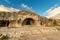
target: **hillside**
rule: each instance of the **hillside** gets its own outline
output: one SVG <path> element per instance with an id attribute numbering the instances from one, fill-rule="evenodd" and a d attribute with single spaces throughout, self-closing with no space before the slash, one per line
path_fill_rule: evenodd
<path id="1" fill-rule="evenodd" d="M 60 26 L 59 26 L 59 21 L 54 19 L 48 19 L 49 18 L 44 17 L 37 14 L 33 12 L 28 12 L 28 11 L 19 11 L 19 12 L 0 12 L 0 40 L 60 40 L 59 36 L 60 37 Z M 28 18 L 29 20 L 27 20 L 27 23 L 24 17 Z M 6 26 L 8 24 L 12 26 Z M 25 22 L 23 21 L 23 18 L 24 18 Z M 30 18 L 33 18 L 34 20 L 32 20 Z M 36 21 L 36 24 L 34 24 L 35 22 Z M 21 18 L 20 20 L 19 18 Z M 19 27 L 17 25 L 19 25 Z M 20 24 L 17 23 L 20 23 Z M 38 25 L 35 25 L 38 24 Z M 16 19 L 16 18 L 18 18 Z M 34 20 L 36 20 L 34 21 Z M 34 22 L 32 23 L 32 22 Z M 22 20 L 22 21 L 21 20 Z M 29 20 L 30 20 L 30 21 Z M 22 23 L 21 23 L 22 22 Z M 11 24 L 12 23 L 12 24 Z M 24 24 L 25 23 L 25 24 Z M 22 25 L 21 24 L 22 24 Z M 34 25 L 33 24 L 34 24 Z M 20 26 L 21 25 L 21 26 Z M 2 26 L 3 26 L 3 27 Z M 16 26 L 17 26 L 17 27 Z M 57 34 L 57 35 L 56 35 Z"/>
<path id="2" fill-rule="evenodd" d="M 37 17 L 33 20 L 36 20 L 40 22 L 39 25 L 46 26 L 57 26 L 59 22 L 56 21 L 58 20 L 51 18 L 49 19 L 45 17 L 38 15 L 37 13 L 25 11 L 20 11 L 18 12 L 0 12 L 0 20 L 10 20 L 8 21 L 17 20 L 17 22 L 20 18 L 22 21 L 24 16 L 25 18 L 28 14 L 28 17 L 34 18 L 35 17 Z M 59 17 L 59 16 L 58 15 L 58 17 Z"/>

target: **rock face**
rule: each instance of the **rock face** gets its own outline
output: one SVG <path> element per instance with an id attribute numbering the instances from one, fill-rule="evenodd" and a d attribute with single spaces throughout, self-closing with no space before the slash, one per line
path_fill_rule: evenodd
<path id="1" fill-rule="evenodd" d="M 50 19 L 45 18 L 47 17 L 42 17 L 32 12 L 24 11 L 21 11 L 17 12 L 0 12 L 0 27 L 3 27 L 1 26 L 6 27 L 4 26 L 11 27 L 19 27 L 27 25 L 28 26 L 50 26 L 54 25 L 54 20 Z M 56 24 L 56 21 L 55 22 Z"/>
<path id="2" fill-rule="evenodd" d="M 12 12 L 11 14 L 10 12 L 0 12 L 0 40 L 8 40 L 9 39 L 9 40 L 55 40 L 55 38 L 58 40 L 59 37 L 60 37 L 60 31 L 59 31 L 59 35 L 58 36 L 55 33 L 58 33 L 58 30 L 60 30 L 58 27 L 57 29 L 55 27 L 53 27 L 54 26 L 57 25 L 57 20 L 53 20 L 53 19 L 47 19 L 46 17 L 43 17 L 36 14 L 32 12 L 27 12 L 27 11 Z M 11 28 L 11 27 L 18 27 L 18 28 Z M 44 26 L 50 26 L 50 27 L 44 27 Z M 51 38 L 50 36 L 52 36 Z M 52 34 L 55 34 L 55 35 Z M 57 30 L 57 29 L 59 29 Z M 51 27 L 52 26 L 52 27 Z M 19 27 L 20 27 L 20 28 Z M 51 34 L 51 35 L 50 35 Z M 52 35 L 53 35 L 53 36 Z M 55 35 L 56 35 L 56 36 Z M 56 36 L 57 36 L 57 37 Z M 59 36 L 59 37 L 58 36 Z M 60 39 L 59 40 L 60 40 Z"/>

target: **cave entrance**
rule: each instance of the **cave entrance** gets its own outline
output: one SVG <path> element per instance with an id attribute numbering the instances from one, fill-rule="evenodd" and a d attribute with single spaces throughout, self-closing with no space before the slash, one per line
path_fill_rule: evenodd
<path id="1" fill-rule="evenodd" d="M 9 26 L 9 21 L 4 20 L 0 20 L 0 27 L 5 27 Z"/>
<path id="2" fill-rule="evenodd" d="M 23 22 L 22 24 L 25 25 L 34 25 L 35 23 L 35 21 L 31 18 L 26 18 Z"/>

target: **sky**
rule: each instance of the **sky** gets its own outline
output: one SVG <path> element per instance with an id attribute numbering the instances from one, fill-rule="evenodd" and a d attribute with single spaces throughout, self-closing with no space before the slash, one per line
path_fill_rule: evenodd
<path id="1" fill-rule="evenodd" d="M 0 0 L 0 11 L 3 11 L 1 10 L 6 11 L 15 11 L 24 10 L 34 12 L 42 16 L 48 16 L 55 15 L 53 14 L 56 10 L 58 11 L 58 8 L 60 11 L 59 7 L 60 9 L 60 0 Z M 52 12 L 53 10 L 54 12 Z M 60 13 L 60 12 L 59 11 L 59 13 Z M 54 10 L 55 10 L 55 11 L 54 11 Z"/>

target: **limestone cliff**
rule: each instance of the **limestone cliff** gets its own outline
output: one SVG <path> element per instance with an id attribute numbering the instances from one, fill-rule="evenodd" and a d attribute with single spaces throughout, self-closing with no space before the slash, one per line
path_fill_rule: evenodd
<path id="1" fill-rule="evenodd" d="M 26 25 L 33 26 L 54 26 L 58 25 L 58 22 L 54 19 L 49 19 L 45 17 L 43 17 L 39 15 L 37 15 L 37 14 L 33 12 L 23 11 L 21 11 L 17 12 L 0 12 L 0 21 L 1 27 L 3 23 L 5 26 L 8 25 L 8 26 L 13 27 L 11 26 L 15 27 L 26 26 L 24 25 L 28 26 Z M 9 25 L 8 24 L 9 22 Z M 6 25 L 5 25 L 5 24 L 6 24 Z"/>

